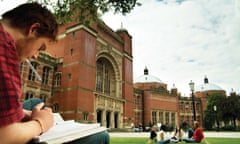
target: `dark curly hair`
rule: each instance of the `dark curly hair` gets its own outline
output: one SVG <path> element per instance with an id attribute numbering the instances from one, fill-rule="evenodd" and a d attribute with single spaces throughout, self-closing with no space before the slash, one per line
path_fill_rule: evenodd
<path id="1" fill-rule="evenodd" d="M 28 3 L 20 5 L 19 6 L 11 10 L 6 12 L 2 15 L 2 19 L 5 20 L 7 20 L 12 27 L 20 29 L 25 34 L 26 34 L 32 24 L 37 23 L 41 24 L 40 25 L 37 29 L 37 36 L 42 37 L 46 37 L 51 39 L 55 41 L 57 37 L 58 31 L 58 24 L 56 19 L 54 16 L 48 9 L 37 3 Z"/>

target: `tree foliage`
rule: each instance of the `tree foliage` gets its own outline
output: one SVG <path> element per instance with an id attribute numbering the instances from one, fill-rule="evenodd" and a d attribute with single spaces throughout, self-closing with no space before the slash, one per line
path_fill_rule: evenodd
<path id="1" fill-rule="evenodd" d="M 204 113 L 205 113 L 204 121 L 204 125 L 206 129 L 212 129 L 215 122 L 218 117 L 218 120 L 221 120 L 222 110 L 222 102 L 225 100 L 226 96 L 218 93 L 213 93 L 215 94 L 212 94 L 208 96 L 208 100 L 207 107 Z M 217 110 L 218 111 L 214 111 L 214 106 L 216 106 Z"/>
<path id="2" fill-rule="evenodd" d="M 124 15 L 131 12 L 131 10 L 133 10 L 135 6 L 140 6 L 141 4 L 137 1 L 139 0 L 53 0 L 27 0 L 30 2 L 39 2 L 53 11 L 60 23 L 64 24 L 70 21 L 79 21 L 83 23 L 88 24 L 92 21 L 94 21 L 98 20 L 99 16 L 111 10 L 115 13 L 120 13 Z"/>
<path id="3" fill-rule="evenodd" d="M 233 123 L 235 129 L 236 127 L 236 123 L 235 123 L 237 119 L 240 119 L 240 97 L 236 95 L 232 95 L 232 96 L 227 97 L 225 101 L 223 102 L 222 109 L 223 110 L 222 113 L 222 119 L 227 122 L 230 121 Z"/>
<path id="4" fill-rule="evenodd" d="M 240 119 L 240 96 L 236 95 L 226 96 L 216 93 L 215 94 L 209 95 L 208 100 L 207 107 L 205 111 L 204 123 L 205 128 L 209 129 L 213 129 L 212 128 L 216 120 L 217 119 L 225 123 L 225 126 L 228 126 L 230 121 L 231 124 L 233 124 L 233 127 L 236 128 L 236 124 L 235 121 Z M 214 111 L 213 106 L 214 108 L 214 104 L 217 108 L 217 111 Z"/>

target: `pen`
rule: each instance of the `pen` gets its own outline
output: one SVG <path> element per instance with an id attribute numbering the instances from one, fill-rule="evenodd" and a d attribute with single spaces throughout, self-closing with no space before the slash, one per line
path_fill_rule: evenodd
<path id="1" fill-rule="evenodd" d="M 42 78 L 41 77 L 35 69 L 31 63 L 27 58 L 26 61 L 30 67 L 37 77 L 39 81 L 42 81 Z"/>

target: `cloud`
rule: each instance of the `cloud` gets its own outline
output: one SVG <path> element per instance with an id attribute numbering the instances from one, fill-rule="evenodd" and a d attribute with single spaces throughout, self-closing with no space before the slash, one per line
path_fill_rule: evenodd
<path id="1" fill-rule="evenodd" d="M 175 0 L 149 0 L 147 1 L 141 1 L 143 5 L 137 8 L 125 17 L 121 16 L 105 15 L 104 19 L 107 24 L 114 29 L 120 28 L 119 27 L 120 20 L 133 37 L 133 54 L 134 60 L 133 65 L 135 78 L 143 75 L 143 71 L 146 65 L 149 69 L 150 74 L 155 75 L 171 87 L 174 82 L 182 93 L 188 94 L 189 90 L 188 84 L 191 78 L 198 85 L 202 84 L 206 74 L 211 82 L 216 84 L 228 91 L 232 88 L 239 89 L 239 79 L 237 78 L 240 72 L 240 60 L 239 56 L 240 40 L 240 5 L 238 0 L 180 0 L 179 1 Z M 108 20 L 111 16 L 111 21 Z"/>

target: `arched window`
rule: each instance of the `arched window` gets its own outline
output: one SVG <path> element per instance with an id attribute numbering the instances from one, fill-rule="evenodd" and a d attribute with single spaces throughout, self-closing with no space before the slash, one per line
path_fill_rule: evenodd
<path id="1" fill-rule="evenodd" d="M 97 63 L 96 86 L 96 91 L 100 93 L 102 93 L 106 95 L 114 95 L 116 82 L 114 75 L 114 71 L 112 65 L 107 59 L 103 58 L 102 58 L 98 60 Z"/>
<path id="2" fill-rule="evenodd" d="M 33 92 L 30 91 L 26 93 L 25 100 L 27 100 L 31 98 L 33 98 Z"/>
<path id="3" fill-rule="evenodd" d="M 43 84 L 47 85 L 48 83 L 49 76 L 50 68 L 45 66 L 46 67 L 43 67 L 42 81 L 42 85 Z"/>
<path id="4" fill-rule="evenodd" d="M 36 76 L 32 69 L 29 67 L 29 69 L 28 80 L 33 81 L 35 81 L 35 78 Z M 37 70 L 37 65 L 39 65 L 35 62 L 31 62 L 31 63 L 35 70 Z"/>

